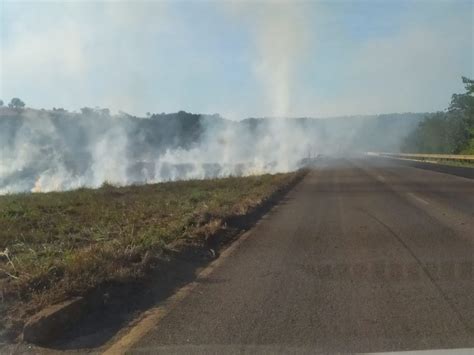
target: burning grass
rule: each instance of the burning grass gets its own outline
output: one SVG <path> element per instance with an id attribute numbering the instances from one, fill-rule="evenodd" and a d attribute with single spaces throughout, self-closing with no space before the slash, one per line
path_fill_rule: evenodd
<path id="1" fill-rule="evenodd" d="M 1 327 L 10 328 L 30 314 L 47 305 L 76 295 L 80 295 L 105 282 L 135 280 L 145 275 L 152 261 L 177 244 L 204 244 L 207 238 L 221 228 L 224 220 L 232 216 L 243 215 L 260 204 L 274 192 L 294 180 L 299 173 L 291 173 L 237 178 L 173 182 L 138 186 L 118 187 L 106 185 L 99 189 L 82 189 L 66 192 L 55 192 L 40 194 L 24 194 L 0 196 L 0 309 Z"/>

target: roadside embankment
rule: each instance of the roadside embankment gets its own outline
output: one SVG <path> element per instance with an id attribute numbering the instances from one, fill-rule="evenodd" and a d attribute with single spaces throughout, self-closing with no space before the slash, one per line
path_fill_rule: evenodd
<path id="1" fill-rule="evenodd" d="M 176 287 L 192 278 L 197 268 L 203 266 L 218 255 L 220 249 L 241 231 L 247 229 L 304 176 L 305 172 L 195 181 L 186 181 L 123 187 L 106 185 L 99 189 L 80 189 L 74 191 L 0 196 L 0 271 L 1 309 L 0 339 L 16 340 L 24 328 L 24 339 L 42 344 L 57 340 L 58 336 L 83 318 L 105 311 L 113 313 L 128 303 L 128 311 L 136 311 L 169 294 Z M 152 282 L 153 290 L 144 290 Z"/>

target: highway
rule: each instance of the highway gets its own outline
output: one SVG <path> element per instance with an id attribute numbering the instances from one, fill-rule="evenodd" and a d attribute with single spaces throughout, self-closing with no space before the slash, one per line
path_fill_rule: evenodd
<path id="1" fill-rule="evenodd" d="M 315 168 L 287 195 L 283 201 L 261 220 L 231 252 L 186 295 L 128 349 L 132 353 L 141 352 L 238 352 L 244 350 L 260 352 L 371 352 L 465 348 L 474 347 L 474 180 L 406 166 L 384 159 L 361 158 L 352 160 L 338 159 L 321 159 Z"/>

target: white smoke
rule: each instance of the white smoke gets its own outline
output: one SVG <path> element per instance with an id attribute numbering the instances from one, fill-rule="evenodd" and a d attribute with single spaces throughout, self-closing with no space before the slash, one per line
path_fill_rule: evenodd
<path id="1" fill-rule="evenodd" d="M 336 154 L 355 151 L 376 150 L 392 151 L 397 150 L 402 139 L 423 115 L 397 116 L 384 120 L 373 117 L 338 118 L 327 120 L 305 119 L 250 119 L 242 121 L 231 121 L 215 116 L 203 116 L 181 113 L 140 118 L 124 115 L 112 116 L 99 110 L 91 113 L 83 114 L 48 111 L 26 110 L 23 114 L 0 107 L 0 194 L 20 192 L 41 192 L 67 190 L 83 187 L 98 187 L 107 182 L 117 185 L 233 176 L 242 176 L 266 173 L 287 172 L 299 168 L 303 159 L 321 154 Z M 385 132 L 392 132 L 388 138 Z"/>
<path id="2" fill-rule="evenodd" d="M 198 120 L 201 131 L 197 139 L 192 142 L 188 136 L 180 140 L 177 129 L 161 127 L 155 131 L 170 139 L 168 143 L 160 142 L 137 149 L 143 138 L 136 134 L 138 127 L 158 119 L 131 119 L 113 116 L 101 117 L 64 113 L 55 118 L 54 113 L 29 110 L 24 114 L 0 114 L 0 125 L 5 135 L 0 146 L 0 194 L 29 191 L 42 192 L 75 189 L 83 186 L 98 187 L 106 182 L 118 185 L 188 179 L 198 179 L 236 175 L 247 175 L 288 171 L 296 168 L 296 163 L 303 153 L 302 137 L 295 136 L 296 130 L 292 133 L 293 145 L 289 146 L 287 132 L 269 129 L 274 126 L 265 122 L 260 129 L 248 127 L 241 123 L 203 117 Z M 280 157 L 293 156 L 292 165 Z"/>
<path id="3" fill-rule="evenodd" d="M 296 82 L 295 78 L 306 57 L 307 51 L 313 40 L 308 15 L 307 6 L 304 2 L 264 1 L 259 2 L 237 1 L 225 3 L 226 15 L 249 30 L 253 48 L 255 61 L 253 66 L 254 72 L 260 84 L 260 88 L 263 92 L 264 101 L 263 106 L 267 115 L 274 117 L 288 117 L 294 103 L 292 99 L 292 93 L 296 91 Z"/>
<path id="4" fill-rule="evenodd" d="M 296 108 L 294 95 L 301 69 L 313 36 L 304 3 L 282 2 L 262 3 L 228 2 L 225 6 L 234 20 L 244 23 L 250 31 L 254 50 L 254 73 L 260 85 L 254 89 L 263 96 L 262 109 L 274 118 L 264 120 L 235 122 L 204 116 L 196 127 L 187 121 L 169 122 L 167 117 L 140 119 L 123 115 L 111 116 L 101 110 L 83 115 L 45 111 L 27 110 L 21 114 L 0 109 L 0 194 L 29 191 L 40 192 L 75 189 L 81 187 L 99 187 L 105 182 L 120 185 L 187 179 L 200 179 L 233 175 L 241 176 L 265 173 L 288 172 L 298 168 L 301 160 L 322 153 L 339 153 L 355 147 L 363 148 L 355 142 L 364 130 L 366 121 L 348 122 L 334 122 L 330 126 L 312 121 L 286 119 Z M 151 23 L 145 20 L 147 11 L 139 12 L 139 17 L 129 16 L 128 7 L 109 14 L 120 24 Z M 402 136 L 406 131 L 399 130 L 397 135 Z M 138 94 L 130 91 L 130 97 Z M 183 122 L 185 134 L 181 132 Z"/>
<path id="5" fill-rule="evenodd" d="M 302 8 L 296 4 L 281 3 L 266 7 L 264 16 L 257 23 L 256 41 L 259 54 L 259 61 L 256 67 L 256 72 L 264 87 L 268 101 L 271 106 L 269 111 L 273 117 L 287 117 L 292 104 L 292 92 L 295 87 L 294 77 L 306 50 L 310 35 Z"/>
<path id="6" fill-rule="evenodd" d="M 263 92 L 265 111 L 273 118 L 267 128 L 266 135 L 253 144 L 259 156 L 256 160 L 257 166 L 266 166 L 271 162 L 272 168 L 276 171 L 288 171 L 295 168 L 292 162 L 303 157 L 308 145 L 316 143 L 306 135 L 294 130 L 294 125 L 286 119 L 293 110 L 294 101 L 291 94 L 296 91 L 296 76 L 306 55 L 311 38 L 310 28 L 304 3 L 294 2 L 271 2 L 251 3 L 243 1 L 226 3 L 227 9 L 237 22 L 243 22 L 249 27 L 254 41 L 255 55 L 254 71 Z"/>

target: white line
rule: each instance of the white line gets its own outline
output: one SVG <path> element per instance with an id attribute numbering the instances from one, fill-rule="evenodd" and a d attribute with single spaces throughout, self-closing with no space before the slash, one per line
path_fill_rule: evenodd
<path id="1" fill-rule="evenodd" d="M 418 196 L 413 193 L 410 192 L 406 194 L 410 195 L 413 199 L 414 198 L 420 202 L 425 204 L 427 205 L 431 204 L 429 202 Z"/>
<path id="2" fill-rule="evenodd" d="M 388 355 L 386 354 L 395 355 L 409 355 L 432 354 L 437 354 L 442 355 L 447 354 L 466 355 L 470 355 L 474 353 L 474 348 L 461 348 L 459 349 L 436 349 L 424 350 L 404 351 L 384 352 L 380 352 L 368 353 L 366 354 L 376 355 L 380 354 L 381 355 Z"/>

